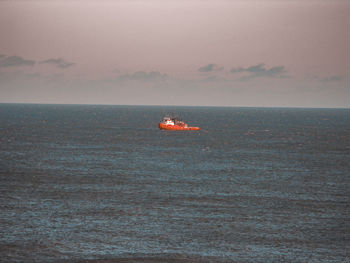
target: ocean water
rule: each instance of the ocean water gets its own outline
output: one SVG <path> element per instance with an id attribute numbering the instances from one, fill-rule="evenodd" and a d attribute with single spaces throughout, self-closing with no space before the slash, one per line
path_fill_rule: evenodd
<path id="1" fill-rule="evenodd" d="M 232 108 L 202 107 L 56 105 L 0 104 L 0 262 L 309 262 L 350 262 L 350 109 Z M 202 131 L 160 131 L 156 124 L 167 113 L 174 113 L 192 126 L 200 126 Z"/>

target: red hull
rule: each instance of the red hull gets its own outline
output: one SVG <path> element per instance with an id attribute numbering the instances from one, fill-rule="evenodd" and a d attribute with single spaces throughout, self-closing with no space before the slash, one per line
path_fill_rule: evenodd
<path id="1" fill-rule="evenodd" d="M 159 123 L 159 129 L 164 130 L 200 130 L 200 128 L 198 127 L 185 127 L 177 125 L 167 125 L 163 123 Z"/>

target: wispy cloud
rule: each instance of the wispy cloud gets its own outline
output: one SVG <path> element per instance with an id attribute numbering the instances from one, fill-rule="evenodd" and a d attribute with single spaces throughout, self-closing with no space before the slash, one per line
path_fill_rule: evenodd
<path id="1" fill-rule="evenodd" d="M 259 77 L 266 77 L 285 78 L 289 76 L 285 75 L 286 71 L 287 72 L 284 67 L 285 66 L 277 66 L 269 68 L 265 68 L 265 64 L 261 63 L 262 64 L 255 65 L 245 68 L 240 67 L 238 68 L 232 68 L 230 72 L 230 73 L 234 74 L 239 73 L 245 73 L 249 74 L 240 78 L 242 80 L 244 80 Z"/>
<path id="2" fill-rule="evenodd" d="M 319 80 L 322 82 L 327 82 L 325 83 L 332 82 L 337 82 L 342 80 L 343 79 L 342 76 L 339 76 L 338 75 L 334 76 L 326 77 Z"/>
<path id="3" fill-rule="evenodd" d="M 51 64 L 60 68 L 65 69 L 74 65 L 75 65 L 75 63 L 69 62 L 61 58 L 56 58 L 58 59 L 50 58 L 52 59 L 48 59 L 40 62 L 40 64 Z"/>
<path id="4" fill-rule="evenodd" d="M 0 67 L 13 67 L 30 66 L 34 66 L 36 62 L 33 60 L 23 59 L 22 57 L 16 56 L 10 56 L 0 55 Z"/>
<path id="5" fill-rule="evenodd" d="M 224 67 L 222 67 L 216 64 L 209 64 L 199 68 L 198 71 L 204 73 L 216 72 L 220 71 L 224 69 Z"/>
<path id="6" fill-rule="evenodd" d="M 147 81 L 164 80 L 167 78 L 167 74 L 163 74 L 157 71 L 146 72 L 144 71 L 138 71 L 131 74 L 126 74 L 119 77 L 118 80 L 130 80 Z"/>

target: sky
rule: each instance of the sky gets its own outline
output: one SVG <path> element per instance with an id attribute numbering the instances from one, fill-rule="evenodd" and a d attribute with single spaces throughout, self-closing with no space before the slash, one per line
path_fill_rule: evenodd
<path id="1" fill-rule="evenodd" d="M 293 1 L 283 0 L 230 0 L 118 0 L 114 1 L 98 0 L 6 1 L 0 1 L 0 103 L 53 103 L 76 104 L 149 105 L 230 106 L 265 107 L 299 107 L 350 108 L 350 1 L 342 0 Z"/>

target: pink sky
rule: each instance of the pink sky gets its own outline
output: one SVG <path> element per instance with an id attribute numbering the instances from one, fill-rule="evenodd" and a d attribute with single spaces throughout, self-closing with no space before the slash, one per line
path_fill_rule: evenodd
<path id="1" fill-rule="evenodd" d="M 0 2 L 0 102 L 128 104 L 214 105 L 221 106 L 286 106 L 309 107 L 350 107 L 350 2 L 345 1 L 184 1 L 4 1 Z"/>

